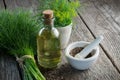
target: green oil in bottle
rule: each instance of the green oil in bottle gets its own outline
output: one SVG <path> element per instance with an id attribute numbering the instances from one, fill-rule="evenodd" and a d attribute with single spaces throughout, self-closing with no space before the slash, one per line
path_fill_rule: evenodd
<path id="1" fill-rule="evenodd" d="M 43 20 L 44 24 L 44 28 L 41 29 L 37 37 L 37 53 L 38 63 L 41 67 L 48 68 L 52 68 L 57 67 L 57 65 L 60 61 L 61 54 L 60 45 L 59 33 L 57 29 L 55 28 L 54 27 L 53 11 L 51 10 L 46 10 L 43 12 L 44 18 L 44 22 Z"/>

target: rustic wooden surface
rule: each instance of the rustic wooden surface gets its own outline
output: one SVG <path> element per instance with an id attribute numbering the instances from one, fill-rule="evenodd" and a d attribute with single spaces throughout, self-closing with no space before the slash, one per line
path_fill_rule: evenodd
<path id="1" fill-rule="evenodd" d="M 111 7 L 113 7 L 115 8 L 114 9 L 109 8 L 109 11 L 105 11 L 105 9 L 101 7 L 104 7 L 99 5 L 109 6 L 108 5 L 103 3 L 106 3 L 101 1 L 103 1 L 105 0 L 100 1 L 98 0 L 91 1 L 87 0 L 85 2 L 85 0 L 81 0 L 81 3 L 84 5 L 84 9 L 81 12 L 79 11 L 81 17 L 86 24 L 89 30 L 92 34 L 95 37 L 101 34 L 104 35 L 104 40 L 101 44 L 101 46 L 103 49 L 105 53 L 111 61 L 114 66 L 118 71 L 120 74 L 120 63 L 119 65 L 120 59 L 120 53 L 119 55 L 120 51 L 120 27 L 115 20 L 115 19 L 116 18 L 111 16 L 113 15 L 108 13 L 110 10 L 111 12 L 119 17 L 117 13 L 118 12 L 120 12 L 119 7 L 120 9 L 120 7 L 116 5 L 116 9 L 117 8 L 116 10 L 115 7 L 114 7 L 115 5 L 115 3 L 112 3 L 111 5 Z M 106 1 L 109 2 L 109 1 L 110 0 Z M 114 2 L 116 0 L 112 1 Z M 115 10 L 117 11 L 115 13 Z M 113 4 L 114 4 L 113 6 L 112 4 Z M 82 2 L 83 1 L 83 4 Z"/>
<path id="2" fill-rule="evenodd" d="M 16 61 L 14 60 L 16 59 L 11 56 L 4 55 L 3 53 L 0 53 L 0 80 L 21 80 L 21 79 L 17 65 Z"/>
<path id="3" fill-rule="evenodd" d="M 38 2 L 37 0 L 4 0 L 6 5 L 7 9 L 13 9 L 22 7 L 23 8 L 27 9 L 31 9 L 35 10 L 37 8 Z"/>
<path id="4" fill-rule="evenodd" d="M 4 8 L 4 2 L 1 0 L 0 1 L 0 9 L 3 8 Z"/>
<path id="5" fill-rule="evenodd" d="M 104 41 L 100 44 L 100 55 L 97 61 L 90 69 L 83 71 L 79 71 L 75 69 L 72 68 L 67 62 L 65 58 L 65 57 L 62 58 L 61 66 L 57 69 L 50 71 L 48 71 L 44 72 L 44 74 L 47 79 L 48 80 L 120 80 L 120 63 L 119 65 L 120 59 L 120 40 L 120 19 L 120 4 L 119 6 L 120 1 L 118 0 L 80 0 L 81 2 L 81 8 L 76 11 L 78 11 L 78 15 L 75 19 L 76 24 L 72 32 L 71 38 L 69 43 L 80 40 L 81 41 L 91 41 L 96 37 L 101 34 L 105 37 Z M 20 74 L 18 69 L 17 64 L 14 58 L 15 57 L 8 56 L 4 54 L 0 54 L 0 80 L 21 80 Z M 0 7 L 4 9 L 5 8 L 14 10 L 14 9 L 19 7 L 23 7 L 27 9 L 31 9 L 34 11 L 36 11 L 38 3 L 38 1 L 36 0 L 5 0 L 0 0 Z M 3 1 L 6 3 L 4 4 L 3 5 Z M 62 55 L 64 56 L 64 53 Z"/>

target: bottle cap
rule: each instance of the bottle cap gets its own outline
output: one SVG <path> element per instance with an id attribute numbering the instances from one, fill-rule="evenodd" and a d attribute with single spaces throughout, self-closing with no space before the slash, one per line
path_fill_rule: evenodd
<path id="1" fill-rule="evenodd" d="M 44 18 L 49 19 L 53 18 L 53 11 L 51 10 L 47 10 L 43 11 L 43 14 Z"/>

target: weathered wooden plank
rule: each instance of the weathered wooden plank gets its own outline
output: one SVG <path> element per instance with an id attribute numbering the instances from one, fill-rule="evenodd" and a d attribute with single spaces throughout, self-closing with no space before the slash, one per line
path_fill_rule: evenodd
<path id="1" fill-rule="evenodd" d="M 102 12 L 95 6 L 93 1 L 87 0 L 80 0 L 82 4 L 82 5 L 86 5 L 83 7 L 85 8 L 81 10 L 80 8 L 81 11 L 79 11 L 80 14 L 83 19 L 83 20 L 86 24 L 88 27 L 88 28 L 95 37 L 102 34 L 104 37 L 104 41 L 101 43 L 102 47 L 104 50 L 106 54 L 118 71 L 120 74 L 120 63 L 119 65 L 120 59 L 120 53 L 119 55 L 120 51 L 120 29 L 117 24 L 109 19 L 107 19 L 109 18 L 102 13 L 104 12 Z"/>
<path id="2" fill-rule="evenodd" d="M 14 56 L 8 56 L 2 53 L 0 53 L 0 80 L 21 80 L 18 69 L 16 65 L 17 65 L 16 60 L 12 57 Z"/>
<path id="3" fill-rule="evenodd" d="M 101 0 L 103 1 L 98 0 L 94 0 L 93 2 L 95 7 L 103 13 L 103 14 L 106 18 L 111 24 L 113 26 L 113 30 L 114 28 L 116 33 L 117 32 L 119 35 L 120 29 L 120 7 L 119 3 L 120 5 L 120 0 Z"/>
<path id="4" fill-rule="evenodd" d="M 58 80 L 116 80 L 120 79 L 120 75 L 119 74 L 110 61 L 100 47 L 100 56 L 96 63 L 89 69 L 85 71 L 82 71 L 76 70 L 71 67 L 70 66 L 70 65 L 66 63 L 66 60 L 64 54 L 66 53 L 63 53 L 63 57 L 62 62 L 63 66 L 62 66 L 58 69 L 51 71 L 49 71 L 44 74 L 48 80 L 55 80 L 53 79 Z M 77 24 L 76 27 L 75 26 L 71 36 L 70 43 L 74 41 L 83 40 L 88 41 L 92 41 L 93 39 L 92 35 L 91 34 L 84 24 L 83 24 L 82 20 L 78 17 L 77 16 L 76 20 L 75 20 Z"/>
<path id="5" fill-rule="evenodd" d="M 0 8 L 4 8 L 4 5 L 3 0 L 0 0 Z"/>
<path id="6" fill-rule="evenodd" d="M 38 5 L 38 0 L 5 0 L 5 1 L 7 8 L 8 9 L 10 9 L 21 8 L 19 7 L 29 9 L 36 10 Z"/>
<path id="7" fill-rule="evenodd" d="M 94 0 L 94 3 L 96 7 L 102 11 L 104 15 L 105 15 L 109 18 L 113 19 L 113 22 L 116 22 L 120 27 L 120 7 L 119 3 L 120 5 L 120 0 Z"/>

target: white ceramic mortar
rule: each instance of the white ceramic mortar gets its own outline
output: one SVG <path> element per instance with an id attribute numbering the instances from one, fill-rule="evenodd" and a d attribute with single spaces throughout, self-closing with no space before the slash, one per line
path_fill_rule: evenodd
<path id="1" fill-rule="evenodd" d="M 65 51 L 65 54 L 67 59 L 71 66 L 75 68 L 75 69 L 82 70 L 88 69 L 97 59 L 99 55 L 99 48 L 97 45 L 97 47 L 93 49 L 92 53 L 93 55 L 91 57 L 82 59 L 78 59 L 70 55 L 70 51 L 75 48 L 78 47 L 84 47 L 89 44 L 89 42 L 81 41 L 77 41 L 79 42 L 74 42 L 69 45 L 68 46 Z"/>

